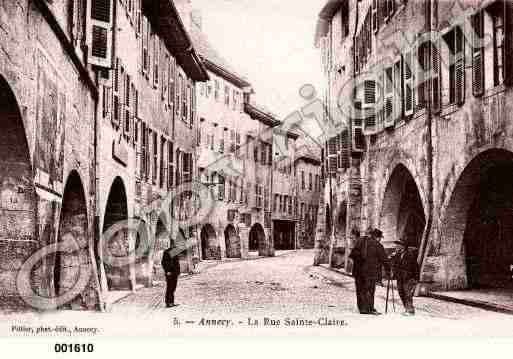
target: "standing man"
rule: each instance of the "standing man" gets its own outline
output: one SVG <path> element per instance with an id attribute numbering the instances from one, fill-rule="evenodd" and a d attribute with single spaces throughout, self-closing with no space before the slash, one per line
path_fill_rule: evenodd
<path id="1" fill-rule="evenodd" d="M 180 274 L 180 266 L 178 256 L 181 252 L 180 248 L 174 244 L 173 240 L 171 245 L 168 249 L 164 251 L 161 263 L 165 274 L 166 280 L 166 287 L 165 302 L 167 309 L 178 305 L 174 303 L 174 294 L 176 289 L 178 278 Z"/>
<path id="2" fill-rule="evenodd" d="M 413 301 L 414 292 L 420 276 L 420 269 L 417 261 L 418 253 L 418 249 L 415 247 L 407 245 L 409 244 L 403 239 L 399 241 L 395 241 L 394 243 L 399 245 L 399 247 L 392 257 L 392 264 L 394 275 L 397 281 L 398 292 L 405 309 L 404 316 L 413 316 L 415 312 Z"/>
<path id="3" fill-rule="evenodd" d="M 364 236 L 357 240 L 354 247 L 349 256 L 353 261 L 353 274 L 355 281 L 358 309 L 361 314 L 372 314 L 377 315 L 381 314 L 374 307 L 375 286 L 383 266 L 389 272 L 389 265 L 387 256 L 383 247 L 379 241 L 383 236 L 382 232 L 376 228 L 368 231 L 370 235 Z"/>

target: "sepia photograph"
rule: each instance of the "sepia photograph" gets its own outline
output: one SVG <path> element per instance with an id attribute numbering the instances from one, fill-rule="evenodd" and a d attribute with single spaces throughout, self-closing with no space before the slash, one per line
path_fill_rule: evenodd
<path id="1" fill-rule="evenodd" d="M 0 0 L 0 337 L 28 343 L 36 339 L 50 340 L 47 353 L 92 353 L 101 338 L 141 339 L 269 337 L 322 338 L 511 338 L 513 325 L 513 124 L 507 118 L 513 114 L 513 0 Z"/>

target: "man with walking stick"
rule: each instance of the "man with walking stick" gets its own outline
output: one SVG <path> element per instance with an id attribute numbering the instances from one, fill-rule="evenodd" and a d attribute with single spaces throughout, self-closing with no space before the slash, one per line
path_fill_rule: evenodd
<path id="1" fill-rule="evenodd" d="M 413 316 L 415 312 L 413 301 L 414 292 L 419 279 L 420 271 L 417 259 L 418 253 L 418 249 L 410 245 L 403 239 L 395 242 L 394 243 L 399 245 L 399 247 L 392 257 L 392 265 L 394 277 L 397 279 L 397 286 L 399 295 L 405 309 L 404 316 Z"/>
<path id="2" fill-rule="evenodd" d="M 354 247 L 349 256 L 353 261 L 353 274 L 355 281 L 358 309 L 361 314 L 372 314 L 377 315 L 381 314 L 374 307 L 374 300 L 376 283 L 383 266 L 388 273 L 390 271 L 387 257 L 384 248 L 378 240 L 384 236 L 381 231 L 377 229 L 368 230 L 368 236 L 363 236 L 357 240 Z"/>

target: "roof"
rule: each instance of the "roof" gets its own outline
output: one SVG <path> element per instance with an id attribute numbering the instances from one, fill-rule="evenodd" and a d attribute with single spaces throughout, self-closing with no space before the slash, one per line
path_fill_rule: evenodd
<path id="1" fill-rule="evenodd" d="M 238 72 L 226 59 L 225 60 L 211 44 L 204 33 L 196 26 L 191 26 L 190 33 L 192 41 L 207 69 L 228 80 L 242 88 L 251 87 L 251 85 L 245 77 Z"/>
<path id="2" fill-rule="evenodd" d="M 191 78 L 196 81 L 207 81 L 209 78 L 205 67 L 197 54 L 192 41 L 182 21 L 173 1 L 169 0 L 142 0 L 143 11 L 149 15 L 149 19 L 156 27 L 160 35 L 173 55 L 176 57 L 178 63 Z"/>
<path id="3" fill-rule="evenodd" d="M 334 16 L 344 3 L 349 0 L 326 0 L 326 2 L 319 14 L 316 27 L 315 39 L 314 41 L 315 47 L 319 46 L 320 39 L 327 34 L 329 29 L 329 25 L 331 21 Z"/>
<path id="4" fill-rule="evenodd" d="M 255 119 L 271 127 L 275 127 L 281 124 L 281 123 L 272 112 L 267 109 L 261 105 L 258 105 L 254 103 L 245 103 L 244 106 L 245 112 L 249 114 L 251 118 Z"/>
<path id="5" fill-rule="evenodd" d="M 321 162 L 321 161 L 318 157 L 311 154 L 300 154 L 302 155 L 297 155 L 295 159 L 295 162 L 302 160 L 305 162 L 310 163 L 314 165 L 320 166 Z"/>

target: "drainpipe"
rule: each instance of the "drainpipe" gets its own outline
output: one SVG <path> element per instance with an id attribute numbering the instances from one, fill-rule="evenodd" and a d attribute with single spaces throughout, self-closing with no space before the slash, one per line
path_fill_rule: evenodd
<path id="1" fill-rule="evenodd" d="M 424 261 L 426 254 L 432 226 L 433 222 L 434 199 L 433 188 L 433 137 L 433 129 L 432 131 L 433 122 L 432 105 L 431 107 L 431 100 L 428 109 L 426 124 L 427 136 L 426 146 L 427 158 L 427 167 L 428 175 L 427 179 L 428 193 L 428 209 L 426 227 L 421 243 L 421 246 L 417 260 L 421 267 L 421 274 L 423 273 Z M 431 31 L 432 30 L 431 26 L 432 20 L 430 19 L 427 31 Z M 433 16 L 432 11 L 430 16 Z"/>

